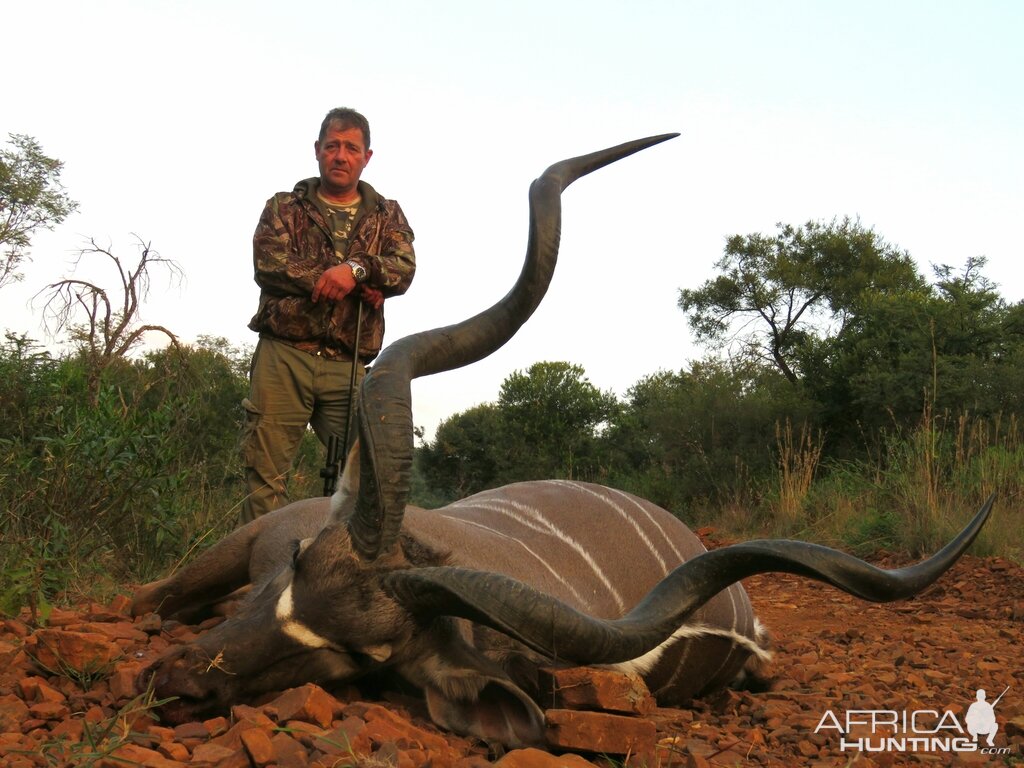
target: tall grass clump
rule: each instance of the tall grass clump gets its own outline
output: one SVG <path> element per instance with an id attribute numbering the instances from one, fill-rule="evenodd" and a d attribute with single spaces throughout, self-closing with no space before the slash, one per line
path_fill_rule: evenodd
<path id="1" fill-rule="evenodd" d="M 992 552 L 997 542 L 1003 552 L 1020 554 L 1022 542 L 1018 509 L 1024 493 L 1024 446 L 1015 417 L 1003 422 L 1001 417 L 977 418 L 967 414 L 936 414 L 926 407 L 917 426 L 908 430 L 895 430 L 885 438 L 880 459 L 870 470 L 878 501 L 898 513 L 901 523 L 897 546 L 917 556 L 934 551 L 948 540 L 984 502 L 990 493 L 997 493 L 997 506 L 994 518 L 983 533 L 978 546 L 980 551 Z"/>
<path id="2" fill-rule="evenodd" d="M 896 550 L 918 557 L 933 553 L 950 540 L 993 493 L 997 494 L 993 514 L 973 548 L 979 554 L 1001 554 L 1024 562 L 1024 527 L 1020 512 L 1024 498 L 1024 442 L 1019 422 L 1013 417 L 978 418 L 966 413 L 937 415 L 926 409 L 919 423 L 908 429 L 893 429 L 883 434 L 878 451 L 866 458 L 824 463 L 805 500 L 800 534 L 865 555 L 880 550 Z"/>
<path id="3" fill-rule="evenodd" d="M 776 526 L 783 532 L 791 532 L 800 522 L 804 515 L 804 506 L 819 466 L 824 445 L 823 435 L 820 430 L 815 433 L 806 423 L 796 432 L 790 420 L 786 419 L 784 424 L 776 423 L 775 436 L 778 455 L 778 494 L 774 518 Z"/>

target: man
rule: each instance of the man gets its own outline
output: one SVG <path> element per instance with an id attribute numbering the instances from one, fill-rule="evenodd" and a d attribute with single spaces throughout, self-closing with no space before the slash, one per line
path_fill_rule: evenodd
<path id="1" fill-rule="evenodd" d="M 415 274 L 413 233 L 397 201 L 385 199 L 359 177 L 372 156 L 367 118 L 352 109 L 338 108 L 327 113 L 314 146 L 320 177 L 300 181 L 291 192 L 278 193 L 267 202 L 254 236 L 255 279 L 261 290 L 259 308 L 248 326 L 260 335 L 252 363 L 250 395 L 243 403 L 247 413 L 243 452 L 248 490 L 241 514 L 242 524 L 287 503 L 286 483 L 297 449 L 308 423 L 324 444 L 332 433 L 344 437 L 349 407 L 352 366 L 356 367 L 357 387 L 367 364 L 380 352 L 384 329 L 383 300 L 406 292 Z M 357 351 L 357 314 L 363 314 Z"/>

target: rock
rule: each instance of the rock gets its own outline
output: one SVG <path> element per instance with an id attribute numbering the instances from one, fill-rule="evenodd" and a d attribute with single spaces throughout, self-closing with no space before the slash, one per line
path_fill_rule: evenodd
<path id="1" fill-rule="evenodd" d="M 274 760 L 279 768 L 305 768 L 309 763 L 308 753 L 300 744 L 285 733 L 276 733 L 271 740 L 274 751 Z"/>
<path id="2" fill-rule="evenodd" d="M 21 644 L 17 643 L 0 640 L 0 665 L 8 666 L 21 650 Z"/>
<path id="3" fill-rule="evenodd" d="M 148 641 L 148 635 L 137 628 L 131 621 L 124 620 L 115 622 L 94 622 L 76 623 L 69 625 L 66 629 L 78 632 L 102 635 L 112 641 L 128 641 L 132 643 L 144 642 Z"/>
<path id="4" fill-rule="evenodd" d="M 108 678 L 108 683 L 111 694 L 115 700 L 126 700 L 134 698 L 137 694 L 136 683 L 141 668 L 141 664 L 127 664 L 116 667 Z"/>
<path id="5" fill-rule="evenodd" d="M 637 675 L 590 667 L 561 668 L 546 668 L 539 670 L 539 682 L 542 702 L 552 701 L 555 708 L 585 710 L 596 710 L 645 715 L 653 711 L 656 704 L 642 679 Z"/>
<path id="6" fill-rule="evenodd" d="M 25 650 L 43 671 L 56 674 L 71 674 L 85 678 L 104 672 L 109 672 L 115 661 L 122 655 L 120 648 L 106 637 L 97 633 L 79 632 L 56 629 L 41 629 L 32 634 L 25 642 Z"/>
<path id="7" fill-rule="evenodd" d="M 577 755 L 567 754 L 559 756 L 534 748 L 512 750 L 494 764 L 496 768 L 593 768 L 594 764 Z"/>
<path id="8" fill-rule="evenodd" d="M 234 757 L 237 751 L 214 743 L 207 743 L 196 746 L 192 752 L 192 760 L 193 764 L 200 765 L 206 764 L 211 765 L 220 765 L 224 762 Z"/>
<path id="9" fill-rule="evenodd" d="M 338 702 L 317 685 L 308 684 L 297 688 L 290 689 L 265 706 L 265 710 L 280 722 L 294 719 L 317 724 L 325 728 L 331 725 L 336 707 L 340 708 Z"/>
<path id="10" fill-rule="evenodd" d="M 189 749 L 183 744 L 174 741 L 166 740 L 158 744 L 157 749 L 160 753 L 172 760 L 176 760 L 183 763 L 188 763 L 191 759 L 191 755 Z"/>
<path id="11" fill-rule="evenodd" d="M 130 615 L 131 598 L 127 595 L 118 595 L 111 599 L 111 600 L 106 609 L 115 615 L 126 616 Z"/>
<path id="12" fill-rule="evenodd" d="M 174 736 L 175 740 L 180 741 L 200 740 L 204 741 L 210 738 L 210 732 L 203 723 L 193 722 L 179 725 L 173 728 Z"/>
<path id="13" fill-rule="evenodd" d="M 0 696 L 0 731 L 5 732 L 21 732 L 21 723 L 28 718 L 29 708 L 23 700 L 14 694 L 9 694 L 5 696 Z"/>
<path id="14" fill-rule="evenodd" d="M 31 717 L 46 721 L 57 721 L 69 715 L 70 711 L 67 705 L 63 702 L 48 701 L 44 701 L 33 704 L 29 706 L 29 713 Z"/>
<path id="15" fill-rule="evenodd" d="M 368 708 L 365 713 L 366 723 L 365 734 L 375 748 L 388 741 L 392 741 L 405 748 L 426 749 L 443 753 L 450 750 L 445 737 L 437 733 L 421 728 L 387 708 L 375 705 Z"/>
<path id="16" fill-rule="evenodd" d="M 320 735 L 312 740 L 313 747 L 329 755 L 349 755 L 357 752 L 363 754 L 367 753 L 371 747 L 370 737 L 365 733 L 366 722 L 359 717 L 347 717 L 337 727 Z"/>
<path id="17" fill-rule="evenodd" d="M 243 749 L 242 735 L 248 730 L 259 729 L 260 726 L 250 721 L 242 721 L 233 724 L 227 732 L 211 740 L 212 743 L 228 748 L 234 751 L 238 751 Z"/>
<path id="18" fill-rule="evenodd" d="M 158 634 L 162 629 L 163 623 L 161 618 L 158 614 L 152 613 L 147 613 L 135 619 L 135 627 L 140 631 L 150 635 Z"/>
<path id="19" fill-rule="evenodd" d="M 457 760 L 451 768 L 490 768 L 494 764 L 482 756 L 476 755 L 464 757 Z"/>
<path id="20" fill-rule="evenodd" d="M 103 757 L 94 764 L 98 768 L 123 768 L 127 765 L 143 766 L 147 768 L 182 768 L 188 764 L 168 758 L 157 751 L 145 748 L 135 744 L 127 743 L 120 746 L 107 756 Z"/>
<path id="21" fill-rule="evenodd" d="M 75 611 L 57 607 L 53 607 L 46 623 L 51 627 L 65 627 L 71 624 L 77 623 L 81 621 L 81 616 Z"/>
<path id="22" fill-rule="evenodd" d="M 206 720 L 202 723 L 206 730 L 208 735 L 212 737 L 217 737 L 227 732 L 231 725 L 227 718 L 223 717 L 217 717 Z"/>
<path id="23" fill-rule="evenodd" d="M 1005 731 L 1008 737 L 1015 738 L 1024 737 L 1024 715 L 1020 715 L 1010 719 L 1005 726 Z"/>
<path id="24" fill-rule="evenodd" d="M 31 634 L 31 630 L 25 622 L 14 618 L 10 618 L 3 621 L 0 625 L 0 634 L 8 634 L 18 638 L 24 639 Z"/>
<path id="25" fill-rule="evenodd" d="M 241 733 L 241 742 L 253 766 L 257 768 L 263 768 L 275 760 L 275 751 L 271 739 L 266 730 L 259 728 L 252 728 Z"/>
<path id="26" fill-rule="evenodd" d="M 20 679 L 18 683 L 18 689 L 20 690 L 21 696 L 26 702 L 42 702 L 46 701 L 63 703 L 67 700 L 65 695 L 61 692 L 50 686 L 46 680 L 37 676 L 33 676 Z"/>
<path id="27" fill-rule="evenodd" d="M 797 747 L 801 754 L 808 758 L 817 756 L 820 749 L 808 740 L 804 739 L 798 742 Z"/>
<path id="28" fill-rule="evenodd" d="M 558 748 L 617 755 L 628 755 L 633 754 L 650 756 L 653 762 L 656 728 L 653 722 L 649 720 L 605 713 L 552 709 L 545 713 L 547 727 L 546 736 L 549 745 Z"/>
<path id="29" fill-rule="evenodd" d="M 65 719 L 54 725 L 50 732 L 51 736 L 57 739 L 66 741 L 70 743 L 77 743 L 82 741 L 84 734 L 84 719 L 80 718 Z"/>

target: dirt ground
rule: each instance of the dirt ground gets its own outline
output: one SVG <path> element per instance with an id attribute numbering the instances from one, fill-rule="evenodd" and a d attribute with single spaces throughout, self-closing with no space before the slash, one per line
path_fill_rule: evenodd
<path id="1" fill-rule="evenodd" d="M 689 726 L 683 733 L 689 750 L 710 757 L 722 749 L 744 757 L 744 764 L 777 765 L 887 765 L 1024 764 L 1024 570 L 1006 560 L 966 556 L 935 585 L 913 600 L 889 604 L 868 604 L 827 587 L 785 574 L 766 574 L 746 581 L 756 612 L 777 639 L 771 690 L 755 694 L 727 693 L 703 703 L 682 718 Z M 990 703 L 1008 688 L 994 710 L 999 728 L 994 743 L 1001 754 L 983 754 L 973 751 L 891 751 L 881 754 L 857 748 L 860 735 L 869 736 L 870 726 L 861 725 L 843 740 L 848 718 L 863 723 L 873 717 L 879 722 L 930 710 L 936 714 L 916 717 L 922 735 L 960 736 L 957 726 L 967 729 L 966 711 L 983 688 Z M 875 734 L 893 735 L 893 727 L 878 727 Z M 952 712 L 957 721 L 940 719 L 944 711 Z M 867 743 L 877 748 L 879 735 Z"/>
<path id="2" fill-rule="evenodd" d="M 1024 765 L 1024 569 L 1003 559 L 967 557 L 932 587 L 912 601 L 878 605 L 864 603 L 837 591 L 790 575 L 762 575 L 745 582 L 759 615 L 775 636 L 774 679 L 768 691 L 722 692 L 685 710 L 657 709 L 650 717 L 657 725 L 658 753 L 663 766 L 751 765 L 776 766 Z M 127 673 L 77 684 L 37 671 L 22 649 L 34 632 L 21 620 L 0 621 L 0 766 L 85 765 L 197 765 L 205 732 L 200 727 L 169 729 L 153 725 L 148 739 L 131 736 L 152 752 L 125 753 L 125 760 L 92 757 L 100 751 L 80 745 L 40 757 L 43 746 L 83 737 L 73 721 L 85 717 L 99 723 L 125 706 Z M 429 731 L 449 752 L 443 762 L 420 750 L 415 757 L 380 753 L 365 765 L 449 765 L 472 768 L 502 759 L 481 745 L 437 732 L 414 703 L 394 699 L 383 704 L 420 731 Z M 119 641 L 127 664 L 142 663 L 176 640 L 166 627 L 138 624 Z M 997 724 L 994 752 L 982 754 L 967 730 L 967 708 L 976 700 L 977 689 L 985 689 L 989 703 L 1005 691 L 994 710 Z M 269 763 L 224 760 L 224 765 L 285 765 L 270 752 Z M 64 700 L 46 710 L 44 692 L 61 691 Z M 883 752 L 874 751 L 880 738 L 904 739 Z M 126 726 L 107 733 L 107 739 L 125 738 Z M 63 611 L 60 623 L 72 627 L 75 614 Z M 131 726 L 132 734 L 147 730 L 138 717 Z M 568 757 L 553 765 L 587 765 Z M 510 761 L 510 752 L 503 765 L 541 765 Z M 343 703 L 354 690 L 336 693 Z M 157 752 L 168 762 L 145 756 Z M 900 564 L 889 558 L 887 568 Z"/>

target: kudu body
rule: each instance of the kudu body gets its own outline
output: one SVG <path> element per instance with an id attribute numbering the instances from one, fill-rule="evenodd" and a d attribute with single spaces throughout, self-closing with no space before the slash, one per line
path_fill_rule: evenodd
<path id="1" fill-rule="evenodd" d="M 576 178 L 668 137 L 637 141 L 553 165 L 531 187 L 531 227 L 523 273 L 507 297 L 464 323 L 403 338 L 383 351 L 361 388 L 358 455 L 350 455 L 340 488 L 333 498 L 301 501 L 257 520 L 231 534 L 172 577 L 140 588 L 133 607 L 136 614 L 156 609 L 166 616 L 217 600 L 246 585 L 253 586 L 236 613 L 189 645 L 172 651 L 143 675 L 161 697 L 176 697 L 163 710 L 168 720 L 183 721 L 249 696 L 311 681 L 330 684 L 389 669 L 423 690 L 433 720 L 451 730 L 513 745 L 543 742 L 543 716 L 535 700 L 535 674 L 538 663 L 611 664 L 642 674 L 662 704 L 675 704 L 733 681 L 746 667 L 766 660 L 764 639 L 739 580 L 756 572 L 781 571 L 809 576 L 871 601 L 894 600 L 918 593 L 954 563 L 983 525 L 992 502 L 942 552 L 911 568 L 886 572 L 831 549 L 793 541 L 753 541 L 709 553 L 675 516 L 639 498 L 601 486 L 562 481 L 527 482 L 490 490 L 432 512 L 406 506 L 413 437 L 409 385 L 412 378 L 461 366 L 484 357 L 510 338 L 538 305 L 551 278 L 557 252 L 561 191 Z"/>
<path id="2" fill-rule="evenodd" d="M 627 612 L 675 567 L 705 551 L 697 537 L 672 514 L 632 495 L 591 484 L 561 481 L 521 482 L 477 495 L 437 510 L 407 507 L 398 551 L 370 569 L 361 568 L 339 536 L 317 544 L 311 541 L 329 521 L 328 498 L 302 501 L 260 518 L 217 543 L 175 576 L 140 589 L 134 604 L 136 612 L 159 610 L 166 615 L 220 599 L 252 578 L 253 595 L 234 618 L 200 637 L 157 691 L 183 697 L 167 709 L 173 720 L 186 718 L 266 690 L 268 677 L 284 686 L 304 681 L 346 680 L 388 666 L 425 691 L 433 719 L 450 729 L 512 744 L 537 741 L 543 719 L 535 703 L 537 665 L 558 660 L 533 652 L 504 635 L 463 620 L 418 621 L 411 612 L 400 610 L 378 583 L 386 572 L 429 566 L 452 567 L 499 574 L 520 581 L 596 618 L 615 619 Z M 643 674 L 662 704 L 682 703 L 703 692 L 730 684 L 749 660 L 762 661 L 767 655 L 746 593 L 737 583 L 716 596 L 690 617 L 678 638 L 620 667 Z M 304 561 L 322 557 L 332 574 L 304 574 Z M 194 678 L 195 670 L 206 670 L 220 654 L 224 675 L 214 669 Z M 326 549 L 323 555 L 309 550 L 317 545 Z M 343 582 L 324 583 L 341 574 Z"/>

